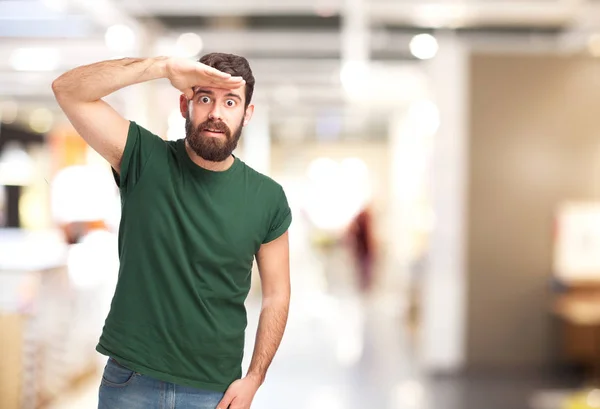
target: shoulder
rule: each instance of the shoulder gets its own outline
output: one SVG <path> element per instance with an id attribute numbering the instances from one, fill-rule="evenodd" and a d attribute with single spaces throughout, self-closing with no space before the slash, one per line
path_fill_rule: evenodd
<path id="1" fill-rule="evenodd" d="M 282 194 L 285 195 L 283 187 L 281 184 L 272 178 L 256 170 L 241 160 L 240 161 L 244 173 L 244 177 L 249 185 L 263 193 L 268 193 L 280 195 Z"/>
<path id="2" fill-rule="evenodd" d="M 290 206 L 286 195 L 283 186 L 272 178 L 256 170 L 242 162 L 244 169 L 245 178 L 247 181 L 247 186 L 256 200 L 252 202 L 257 204 L 256 209 L 263 213 L 263 217 L 259 219 L 265 222 L 266 233 L 261 243 L 265 244 L 271 242 L 285 233 L 291 224 L 292 220 L 292 215 Z"/>

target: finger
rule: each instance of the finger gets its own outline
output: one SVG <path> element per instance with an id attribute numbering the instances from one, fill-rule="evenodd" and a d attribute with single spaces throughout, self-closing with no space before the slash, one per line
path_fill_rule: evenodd
<path id="1" fill-rule="evenodd" d="M 210 83 L 217 85 L 227 84 L 228 85 L 232 85 L 236 87 L 242 86 L 245 82 L 243 78 L 238 76 L 234 77 L 227 73 L 227 77 L 220 76 L 224 73 L 217 74 L 213 74 L 207 70 L 197 69 L 197 79 L 204 82 L 208 81 Z"/>
<path id="2" fill-rule="evenodd" d="M 234 398 L 234 396 L 226 394 L 225 395 L 219 403 L 216 409 L 228 409 Z"/>
<path id="3" fill-rule="evenodd" d="M 195 71 L 199 74 L 206 76 L 208 76 L 219 79 L 227 79 L 233 76 L 229 73 L 225 72 L 211 66 L 201 63 L 197 63 L 195 67 Z"/>
<path id="4" fill-rule="evenodd" d="M 206 79 L 210 81 L 221 82 L 241 82 L 245 80 L 242 77 L 238 76 L 231 76 L 227 78 L 223 78 L 211 76 L 205 76 Z"/>
<path id="5" fill-rule="evenodd" d="M 236 82 L 226 81 L 218 81 L 214 80 L 216 81 L 210 81 L 211 87 L 222 89 L 235 89 L 239 88 L 245 84 L 245 81 Z"/>
<path id="6" fill-rule="evenodd" d="M 245 80 L 239 77 L 233 77 L 229 79 L 222 81 L 218 81 L 218 83 L 223 85 L 229 88 L 237 88 L 242 86 L 245 84 Z"/>
<path id="7" fill-rule="evenodd" d="M 209 84 L 213 87 L 218 88 L 225 88 L 232 89 L 241 87 L 245 84 L 245 80 L 241 77 L 235 77 L 221 78 L 213 76 L 207 75 L 207 72 L 199 70 L 196 73 L 196 85 L 204 84 L 205 86 Z"/>
<path id="8" fill-rule="evenodd" d="M 199 73 L 209 77 L 210 80 L 225 81 L 238 81 L 238 82 L 243 80 L 243 78 L 239 76 L 232 76 L 231 74 L 220 71 L 212 67 L 208 66 L 204 66 L 199 68 Z"/>
<path id="9" fill-rule="evenodd" d="M 241 77 L 231 77 L 226 79 L 222 78 L 211 78 L 207 79 L 212 83 L 217 84 L 226 84 L 230 85 L 239 86 L 243 85 L 246 81 Z"/>
<path id="10" fill-rule="evenodd" d="M 244 81 L 243 77 L 237 76 L 233 77 L 230 77 L 228 80 L 228 81 L 234 83 L 232 82 L 245 83 L 245 79 Z"/>
<path id="11" fill-rule="evenodd" d="M 210 71 L 207 73 L 213 77 L 221 79 L 227 79 L 232 77 L 232 75 L 231 74 L 216 70 L 216 69 Z"/>
<path id="12" fill-rule="evenodd" d="M 249 409 L 249 405 L 245 405 L 240 399 L 235 398 L 230 405 L 230 408 L 228 409 Z"/>
<path id="13" fill-rule="evenodd" d="M 231 77 L 231 74 L 218 70 L 215 68 L 206 65 L 202 65 L 202 66 L 198 68 L 204 73 L 217 78 L 221 78 L 226 79 Z"/>

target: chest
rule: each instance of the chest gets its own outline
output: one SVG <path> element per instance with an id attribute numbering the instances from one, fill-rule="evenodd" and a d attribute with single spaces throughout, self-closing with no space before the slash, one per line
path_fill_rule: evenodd
<path id="1" fill-rule="evenodd" d="M 184 175 L 175 173 L 153 179 L 154 186 L 151 190 L 146 189 L 151 195 L 137 198 L 134 216 L 139 218 L 141 223 L 148 223 L 148 233 L 168 247 L 176 246 L 181 249 L 192 259 L 203 260 L 223 266 L 241 263 L 245 265 L 251 263 L 267 231 L 268 219 L 266 208 L 259 197 L 251 187 L 238 180 L 210 181 L 197 180 Z"/>

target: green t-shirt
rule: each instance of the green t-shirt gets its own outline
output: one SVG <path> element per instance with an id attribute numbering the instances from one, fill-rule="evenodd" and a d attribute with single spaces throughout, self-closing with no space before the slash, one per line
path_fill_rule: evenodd
<path id="1" fill-rule="evenodd" d="M 167 382 L 223 392 L 235 380 L 240 378 L 247 321 L 244 303 L 250 288 L 253 259 L 262 244 L 272 241 L 286 232 L 292 219 L 285 193 L 279 184 L 249 167 L 237 157 L 230 169 L 220 172 L 210 171 L 196 165 L 187 154 L 183 140 L 165 141 L 131 121 L 119 176 L 114 174 L 121 193 L 122 213 L 119 231 L 119 248 L 120 268 L 116 289 L 100 340 L 96 348 L 98 352 L 115 358 L 118 362 L 132 370 Z"/>

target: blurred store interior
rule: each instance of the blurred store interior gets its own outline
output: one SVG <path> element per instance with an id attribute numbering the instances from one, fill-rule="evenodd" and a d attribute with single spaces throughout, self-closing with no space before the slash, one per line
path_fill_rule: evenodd
<path id="1" fill-rule="evenodd" d="M 193 58 L 215 51 L 246 55 L 256 75 L 255 116 L 244 132 L 236 154 L 251 166 L 283 184 L 295 217 L 290 232 L 293 295 L 286 336 L 252 408 L 263 409 L 581 409 L 600 408 L 600 2 L 592 0 L 396 0 L 224 0 L 215 2 L 176 0 L 1 0 L 0 15 L 0 409 L 95 409 L 99 382 L 105 359 L 94 350 L 111 300 L 119 266 L 116 245 L 121 200 L 107 163 L 83 142 L 60 111 L 51 91 L 51 82 L 68 69 L 106 59 L 166 55 Z M 184 137 L 184 121 L 178 111 L 178 92 L 164 79 L 121 90 L 106 99 L 125 116 L 170 141 Z M 261 301 L 258 276 L 247 302 L 249 315 L 247 359 L 250 355 Z M 365 263 L 355 243 L 366 240 L 371 262 Z"/>

